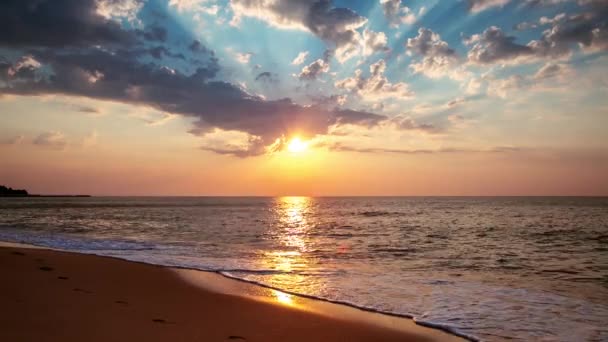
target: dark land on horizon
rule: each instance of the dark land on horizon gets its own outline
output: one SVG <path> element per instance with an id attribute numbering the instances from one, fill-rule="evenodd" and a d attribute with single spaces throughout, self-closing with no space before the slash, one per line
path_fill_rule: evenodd
<path id="1" fill-rule="evenodd" d="M 33 194 L 29 194 L 27 190 L 23 189 L 15 189 L 1 185 L 0 186 L 0 197 L 92 197 L 89 195 L 49 195 Z"/>

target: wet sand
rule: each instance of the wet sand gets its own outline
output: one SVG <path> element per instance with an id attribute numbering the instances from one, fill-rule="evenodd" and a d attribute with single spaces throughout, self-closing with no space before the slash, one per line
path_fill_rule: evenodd
<path id="1" fill-rule="evenodd" d="M 461 339 L 441 331 L 417 325 L 411 320 L 366 312 L 348 307 L 299 297 L 229 279 L 213 273 L 164 267 L 126 261 L 113 258 L 42 249 L 0 246 L 0 269 L 2 273 L 0 284 L 0 341 L 261 341 L 463 341 Z"/>

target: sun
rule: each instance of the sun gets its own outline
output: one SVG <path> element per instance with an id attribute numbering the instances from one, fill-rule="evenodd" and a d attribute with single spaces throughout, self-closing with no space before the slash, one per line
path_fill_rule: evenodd
<path id="1" fill-rule="evenodd" d="M 308 143 L 303 141 L 298 137 L 294 137 L 289 143 L 287 147 L 287 150 L 292 153 L 301 153 L 307 150 L 308 148 Z"/>

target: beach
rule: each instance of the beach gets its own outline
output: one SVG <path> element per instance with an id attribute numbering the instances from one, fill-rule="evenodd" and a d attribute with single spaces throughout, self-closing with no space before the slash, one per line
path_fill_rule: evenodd
<path id="1" fill-rule="evenodd" d="M 461 339 L 441 331 L 417 325 L 411 320 L 371 313 L 339 305 L 302 298 L 229 279 L 214 273 L 157 266 L 105 257 L 44 249 L 6 245 L 0 248 L 0 263 L 3 275 L 0 290 L 3 309 L 0 313 L 0 340 L 7 341 L 256 341 L 457 341 Z"/>

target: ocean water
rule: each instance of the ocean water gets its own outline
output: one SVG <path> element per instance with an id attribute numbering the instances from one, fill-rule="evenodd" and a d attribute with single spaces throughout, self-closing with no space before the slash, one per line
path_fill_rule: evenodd
<path id="1" fill-rule="evenodd" d="M 412 316 L 420 323 L 436 325 L 465 336 L 485 341 L 608 341 L 608 198 L 486 198 L 406 197 L 332 198 L 283 197 L 279 198 L 93 198 L 0 198 L 0 240 L 27 243 L 159 264 L 218 271 L 230 276 L 267 285 L 290 292 L 303 294 L 384 312 Z"/>

